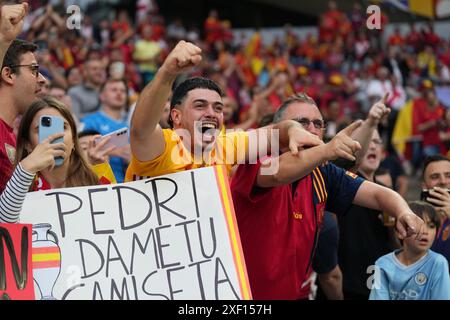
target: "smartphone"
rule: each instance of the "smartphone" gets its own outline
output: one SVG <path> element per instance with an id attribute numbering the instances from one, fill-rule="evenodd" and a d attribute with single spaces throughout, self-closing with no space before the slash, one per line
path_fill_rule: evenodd
<path id="1" fill-rule="evenodd" d="M 56 116 L 44 115 L 40 117 L 39 126 L 39 143 L 40 143 L 51 135 L 59 133 L 64 133 L 64 121 L 62 117 Z M 64 161 L 63 157 L 55 157 L 55 165 L 58 166 L 62 165 L 63 161 Z M 62 143 L 64 139 L 63 137 L 54 140 L 50 143 Z"/>
<path id="2" fill-rule="evenodd" d="M 129 144 L 128 132 L 128 128 L 127 127 L 123 127 L 123 128 L 117 130 L 102 136 L 98 138 L 96 138 L 95 142 L 96 144 L 100 142 L 102 140 L 108 137 L 112 137 L 111 138 L 108 143 L 108 145 L 113 145 L 117 147 L 121 147 L 125 146 Z"/>
<path id="3" fill-rule="evenodd" d="M 426 201 L 427 196 L 428 197 L 433 197 L 430 195 L 430 191 L 434 189 L 423 189 L 421 192 L 420 198 L 422 201 Z M 450 195 L 450 189 L 448 188 L 446 190 Z M 435 205 L 434 203 L 433 205 Z"/>

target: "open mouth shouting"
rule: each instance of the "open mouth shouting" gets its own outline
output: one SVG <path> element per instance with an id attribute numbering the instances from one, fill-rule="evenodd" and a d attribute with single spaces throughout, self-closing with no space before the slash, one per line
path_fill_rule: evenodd
<path id="1" fill-rule="evenodd" d="M 198 132 L 202 134 L 202 140 L 209 143 L 214 142 L 215 138 L 219 132 L 219 128 L 217 121 L 211 120 L 203 120 L 205 121 L 200 121 L 196 122 L 196 128 Z"/>

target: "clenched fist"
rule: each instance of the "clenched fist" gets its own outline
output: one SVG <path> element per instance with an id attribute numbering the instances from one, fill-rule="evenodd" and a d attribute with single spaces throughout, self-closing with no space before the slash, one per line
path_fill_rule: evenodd
<path id="1" fill-rule="evenodd" d="M 197 65 L 201 62 L 202 58 L 201 54 L 202 50 L 198 47 L 191 43 L 181 40 L 176 46 L 170 53 L 166 59 L 161 67 L 161 71 L 162 71 L 169 75 L 175 76 L 184 72 Z"/>
<path id="2" fill-rule="evenodd" d="M 11 43 L 22 31 L 25 17 L 28 11 L 28 3 L 25 2 L 21 4 L 15 5 L 5 5 L 0 8 L 0 42 L 5 43 Z"/>

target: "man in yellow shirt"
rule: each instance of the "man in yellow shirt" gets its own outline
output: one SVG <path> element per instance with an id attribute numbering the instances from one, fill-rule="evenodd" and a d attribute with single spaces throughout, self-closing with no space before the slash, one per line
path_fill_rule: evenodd
<path id="1" fill-rule="evenodd" d="M 133 54 L 133 59 L 138 65 L 139 71 L 144 82 L 146 84 L 152 80 L 157 70 L 157 65 L 161 51 L 161 47 L 157 41 L 152 40 L 152 25 L 145 25 L 142 30 L 142 37 L 136 43 L 135 48 Z"/>
<path id="2" fill-rule="evenodd" d="M 173 129 L 162 129 L 158 123 L 163 112 L 164 106 L 171 92 L 172 86 L 177 76 L 199 64 L 202 60 L 201 49 L 189 42 L 180 41 L 168 56 L 150 84 L 145 87 L 138 101 L 132 118 L 130 137 L 132 156 L 124 181 L 130 181 L 213 165 L 226 165 L 229 174 L 235 164 L 245 162 L 254 163 L 259 156 L 265 155 L 264 150 L 278 151 L 276 147 L 283 151 L 289 148 L 295 156 L 301 148 L 319 145 L 323 143 L 318 137 L 309 133 L 296 121 L 289 120 L 248 132 L 223 132 L 223 111 L 222 90 L 211 80 L 199 77 L 188 79 L 180 84 L 174 91 L 171 100 L 170 120 Z"/>

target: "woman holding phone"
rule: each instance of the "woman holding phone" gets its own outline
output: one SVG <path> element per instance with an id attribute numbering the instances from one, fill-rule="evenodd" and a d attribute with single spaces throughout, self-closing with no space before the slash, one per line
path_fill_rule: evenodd
<path id="1" fill-rule="evenodd" d="M 49 142 L 64 136 L 64 133 L 51 135 L 41 143 L 37 145 L 35 149 L 15 167 L 14 173 L 8 182 L 4 191 L 0 196 L 0 223 L 14 223 L 18 221 L 22 204 L 29 189 L 35 177 L 35 173 L 41 170 L 54 167 L 56 157 L 66 157 L 66 152 L 65 145 L 62 143 L 53 144 Z"/>
<path id="2" fill-rule="evenodd" d="M 102 156 L 93 157 L 98 161 L 89 163 L 80 148 L 77 135 L 75 122 L 70 112 L 64 105 L 54 98 L 47 97 L 33 103 L 22 117 L 17 136 L 17 147 L 15 161 L 16 169 L 13 175 L 0 199 L 0 222 L 17 222 L 23 201 L 27 191 L 32 191 L 115 183 L 115 179 L 108 163 L 100 163 Z M 39 130 L 42 116 L 59 117 L 63 120 L 63 132 L 54 133 L 39 143 Z M 62 158 L 61 164 L 57 166 L 57 160 Z M 61 142 L 55 143 L 55 140 L 59 141 L 63 138 Z M 102 141 L 103 145 L 109 141 Z M 99 145 L 98 150 L 103 146 Z"/>

